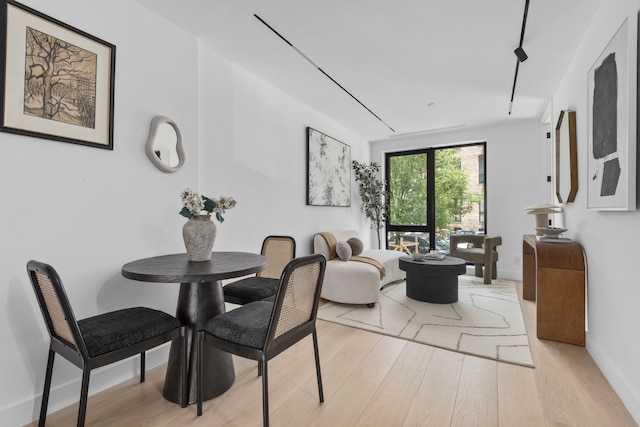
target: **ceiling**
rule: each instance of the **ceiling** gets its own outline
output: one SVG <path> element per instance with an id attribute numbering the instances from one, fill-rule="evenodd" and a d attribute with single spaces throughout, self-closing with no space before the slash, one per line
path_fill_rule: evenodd
<path id="1" fill-rule="evenodd" d="M 141 4 L 199 37 L 210 49 L 368 140 L 373 140 L 466 127 L 474 127 L 541 117 L 561 79 L 601 0 L 530 0 L 523 43 L 528 59 L 520 63 L 514 100 L 510 113 L 510 101 L 517 59 L 513 51 L 519 45 L 526 0 L 234 0 L 136 0 Z"/>

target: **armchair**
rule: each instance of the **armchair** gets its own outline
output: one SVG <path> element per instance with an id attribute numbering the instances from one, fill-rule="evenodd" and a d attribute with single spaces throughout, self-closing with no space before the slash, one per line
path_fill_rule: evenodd
<path id="1" fill-rule="evenodd" d="M 450 237 L 450 255 L 474 263 L 475 267 L 475 275 L 478 277 L 484 277 L 484 284 L 490 284 L 492 279 L 497 278 L 497 269 L 498 253 L 496 247 L 502 243 L 502 238 L 499 236 L 495 236 L 463 234 L 452 234 Z M 483 272 L 483 265 L 484 267 L 484 275 Z"/>

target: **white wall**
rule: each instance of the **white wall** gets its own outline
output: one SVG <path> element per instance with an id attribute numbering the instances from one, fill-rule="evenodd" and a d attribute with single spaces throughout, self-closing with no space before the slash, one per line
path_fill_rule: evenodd
<path id="1" fill-rule="evenodd" d="M 536 121 L 527 121 L 500 126 L 460 130 L 455 132 L 428 134 L 373 142 L 371 146 L 371 160 L 384 165 L 384 153 L 410 150 L 437 146 L 486 141 L 486 166 L 487 230 L 489 234 L 502 236 L 503 242 L 499 249 L 498 276 L 503 278 L 522 279 L 522 235 L 535 233 L 533 217 L 523 215 L 523 208 L 544 201 L 540 183 L 546 181 L 546 177 L 538 168 L 538 160 L 548 143 L 540 138 L 540 124 Z"/>
<path id="2" fill-rule="evenodd" d="M 640 423 L 640 370 L 637 365 L 640 358 L 640 342 L 637 338 L 640 321 L 640 311 L 637 306 L 640 298 L 635 257 L 640 236 L 640 212 L 601 212 L 587 209 L 587 184 L 588 134 L 587 73 L 604 48 L 627 17 L 632 28 L 636 27 L 640 5 L 639 0 L 604 0 L 554 97 L 555 121 L 561 109 L 574 109 L 577 113 L 578 167 L 579 189 L 574 203 L 565 205 L 565 221 L 571 235 L 584 246 L 588 260 L 589 330 L 587 337 L 587 349 L 636 420 Z M 629 43 L 635 43 L 635 32 L 630 35 Z M 637 143 L 634 137 L 630 143 Z M 635 81 L 632 86 L 635 90 Z"/>
<path id="3" fill-rule="evenodd" d="M 121 277 L 122 264 L 138 258 L 185 251 L 180 232 L 185 220 L 180 215 L 180 191 L 188 187 L 213 195 L 233 195 L 239 205 L 227 214 L 225 223 L 219 226 L 217 249 L 258 251 L 264 235 L 271 233 L 293 234 L 298 241 L 300 254 L 309 253 L 312 232 L 345 225 L 354 228 L 367 227 L 355 201 L 351 208 L 306 207 L 305 202 L 306 126 L 312 126 L 352 146 L 352 157 L 361 161 L 369 156 L 365 141 L 200 46 L 196 39 L 131 0 L 109 2 L 66 0 L 22 0 L 27 5 L 116 45 L 115 143 L 112 151 L 15 135 L 0 133 L 3 208 L 0 212 L 1 258 L 0 273 L 5 285 L 0 287 L 0 334 L 5 338 L 0 358 L 0 416 L 3 425 L 23 425 L 38 417 L 49 339 L 24 267 L 30 258 L 52 264 L 61 275 L 78 319 L 126 306 L 146 305 L 174 314 L 178 285 L 135 282 Z M 178 173 L 162 174 L 146 157 L 144 149 L 150 122 L 154 115 L 168 115 L 181 128 L 187 163 Z M 49 408 L 51 412 L 79 400 L 80 371 L 59 357 L 55 367 Z M 137 358 L 92 373 L 90 394 L 137 374 Z M 166 362 L 167 346 L 148 354 L 147 367 Z"/>
<path id="4" fill-rule="evenodd" d="M 200 137 L 201 143 L 200 172 L 202 191 L 212 195 L 232 195 L 239 204 L 226 214 L 224 224 L 218 224 L 216 245 L 231 250 L 259 250 L 265 236 L 275 234 L 292 235 L 297 241 L 297 255 L 310 254 L 313 233 L 327 229 L 348 228 L 366 231 L 368 226 L 364 215 L 360 213 L 360 205 L 356 185 L 352 182 L 352 207 L 328 207 L 306 206 L 306 127 L 309 126 L 351 146 L 352 159 L 362 161 L 370 155 L 366 141 L 237 66 L 221 58 L 205 46 L 200 47 Z"/>
<path id="5" fill-rule="evenodd" d="M 61 275 L 78 319 L 120 307 L 144 304 L 173 312 L 177 288 L 171 285 L 157 285 L 131 282 L 121 278 L 121 265 L 133 259 L 179 250 L 181 243 L 178 193 L 186 185 L 197 182 L 197 163 L 191 161 L 175 176 L 160 173 L 146 158 L 144 147 L 151 118 L 158 113 L 172 117 L 182 129 L 187 152 L 197 158 L 197 43 L 183 32 L 150 14 L 131 1 L 93 2 L 30 0 L 25 4 L 116 45 L 114 150 L 110 151 L 47 140 L 0 133 L 4 155 L 0 158 L 3 204 L 0 214 L 1 255 L 0 274 L 5 280 L 1 288 L 0 332 L 5 341 L 1 355 L 0 375 L 3 379 L 0 394 L 1 418 L 9 425 L 21 425 L 37 417 L 46 362 L 48 338 L 25 268 L 27 260 L 36 259 L 52 264 Z M 53 379 L 52 410 L 77 400 L 80 388 L 78 369 L 59 359 Z M 91 392 L 133 376 L 135 362 L 131 361 L 92 377 Z M 158 361 L 151 355 L 150 366 Z"/>

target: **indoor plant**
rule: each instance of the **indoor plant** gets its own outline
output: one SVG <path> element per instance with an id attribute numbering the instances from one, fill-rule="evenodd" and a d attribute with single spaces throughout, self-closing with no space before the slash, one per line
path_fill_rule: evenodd
<path id="1" fill-rule="evenodd" d="M 380 170 L 380 165 L 375 162 L 371 162 L 370 164 L 353 161 L 352 166 L 355 175 L 355 179 L 359 184 L 359 192 L 362 202 L 361 208 L 365 215 L 372 221 L 371 228 L 375 229 L 378 241 L 378 248 L 381 248 L 380 230 L 384 227 L 386 200 L 384 186 L 384 182 L 377 177 Z"/>
<path id="2" fill-rule="evenodd" d="M 189 219 L 183 226 L 183 237 L 189 261 L 210 261 L 212 250 L 216 235 L 217 230 L 215 225 L 211 219 L 211 214 L 215 213 L 216 218 L 221 224 L 224 220 L 222 214 L 236 205 L 236 201 L 231 197 L 210 198 L 199 194 L 189 189 L 185 189 L 180 195 L 183 205 L 183 207 L 179 214 Z"/>

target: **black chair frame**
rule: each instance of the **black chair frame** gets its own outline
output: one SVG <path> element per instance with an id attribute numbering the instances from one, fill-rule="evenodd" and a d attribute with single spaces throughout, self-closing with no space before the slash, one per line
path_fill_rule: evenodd
<path id="1" fill-rule="evenodd" d="M 199 361 L 203 356 L 203 348 L 205 344 L 213 345 L 217 348 L 244 358 L 255 360 L 259 362 L 259 373 L 262 377 L 263 415 L 264 426 L 269 426 L 268 381 L 267 362 L 287 349 L 308 335 L 312 335 L 314 350 L 315 364 L 320 402 L 324 402 L 324 398 L 316 328 L 315 323 L 326 264 L 324 255 L 316 254 L 294 259 L 287 265 L 282 274 L 279 287 L 275 299 L 264 346 L 260 348 L 254 348 L 230 342 L 211 335 L 204 330 L 200 330 L 197 334 L 198 344 L 198 353 Z M 320 269 L 314 293 L 314 301 L 311 314 L 308 320 L 281 335 L 275 340 L 277 323 L 281 313 L 286 293 L 286 286 L 295 271 L 298 267 L 319 262 Z M 202 390 L 203 374 L 201 370 L 198 374 L 197 405 L 197 416 L 202 415 Z M 235 310 L 243 310 L 242 307 Z"/>
<path id="2" fill-rule="evenodd" d="M 264 294 L 260 297 L 253 295 L 236 295 L 235 293 L 240 289 L 250 289 L 252 285 L 259 284 L 271 287 L 278 281 L 282 271 L 275 270 L 274 266 L 269 264 L 269 259 L 268 246 L 271 241 L 285 241 L 289 243 L 291 247 L 290 257 L 286 258 L 286 263 L 284 257 L 280 257 L 276 265 L 284 265 L 296 256 L 296 243 L 294 238 L 290 236 L 280 235 L 269 235 L 263 241 L 261 248 L 261 254 L 267 257 L 268 264 L 264 270 L 260 271 L 254 276 L 248 278 L 240 279 L 227 285 L 223 286 L 223 291 L 225 302 L 240 305 L 263 299 L 273 299 L 275 295 L 271 294 L 265 296 Z M 233 292 L 229 290 L 235 288 Z"/>
<path id="3" fill-rule="evenodd" d="M 49 265 L 36 261 L 28 261 L 27 269 L 44 319 L 50 336 L 50 343 L 39 422 L 39 427 L 44 427 L 46 419 L 54 361 L 56 353 L 63 357 L 82 370 L 82 381 L 77 426 L 84 426 L 87 406 L 90 371 L 97 368 L 140 354 L 140 382 L 145 382 L 145 352 L 151 349 L 174 339 L 181 337 L 183 342 L 183 360 L 187 361 L 187 351 L 186 326 L 179 327 L 144 341 L 94 357 L 90 356 L 85 342 L 61 281 L 56 271 Z M 42 273 L 49 278 L 63 314 L 75 344 L 61 337 L 57 332 L 50 314 L 42 291 L 38 283 L 37 273 Z M 186 381 L 184 380 L 182 406 L 186 407 L 187 397 Z M 186 378 L 186 364 L 182 364 L 182 378 Z"/>

